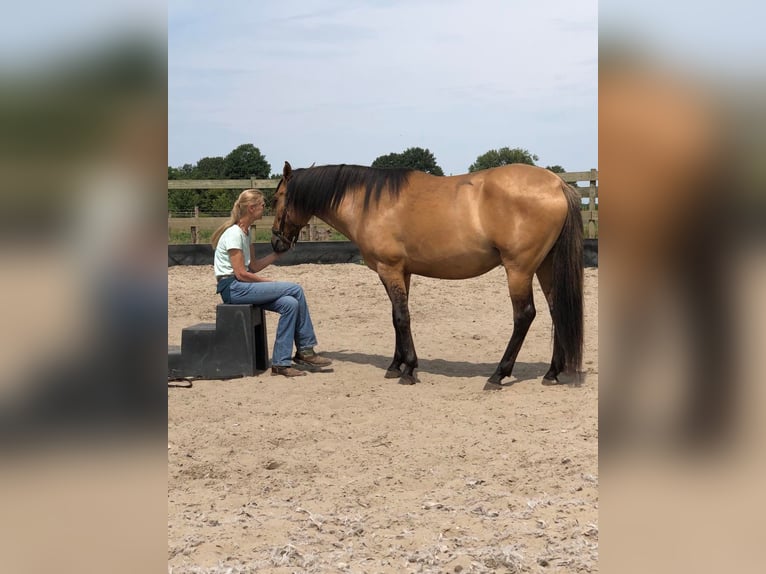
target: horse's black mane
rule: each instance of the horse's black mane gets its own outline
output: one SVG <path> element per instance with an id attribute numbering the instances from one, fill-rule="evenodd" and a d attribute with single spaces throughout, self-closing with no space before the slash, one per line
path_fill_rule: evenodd
<path id="1" fill-rule="evenodd" d="M 368 209 L 372 200 L 378 202 L 384 190 L 394 198 L 398 197 L 401 187 L 407 183 L 408 177 L 413 170 L 400 168 L 377 168 L 343 164 L 322 166 L 293 170 L 287 184 L 286 199 L 289 205 L 304 213 L 317 214 L 336 209 L 348 192 L 361 188 L 364 188 L 364 210 Z"/>

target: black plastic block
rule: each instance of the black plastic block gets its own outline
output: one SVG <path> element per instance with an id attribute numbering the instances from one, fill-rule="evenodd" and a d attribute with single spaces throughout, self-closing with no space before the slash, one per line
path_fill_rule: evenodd
<path id="1" fill-rule="evenodd" d="M 216 310 L 216 323 L 202 323 L 184 328 L 182 332 L 181 350 L 168 348 L 168 379 L 187 377 L 207 379 L 226 379 L 254 375 L 267 369 L 269 364 L 265 316 L 264 310 L 254 305 L 242 305 L 220 304 Z"/>
<path id="2" fill-rule="evenodd" d="M 182 360 L 184 377 L 214 378 L 216 371 L 215 362 L 216 348 L 216 325 L 211 323 L 202 323 L 184 328 L 182 332 Z"/>
<path id="3" fill-rule="evenodd" d="M 168 346 L 168 379 L 181 378 L 185 376 L 183 367 L 181 347 L 179 346 Z"/>
<path id="4" fill-rule="evenodd" d="M 268 347 L 264 309 L 253 305 L 244 305 L 222 304 L 217 306 L 216 327 L 216 346 L 218 358 L 224 370 L 239 373 L 243 376 L 249 376 L 268 368 Z"/>

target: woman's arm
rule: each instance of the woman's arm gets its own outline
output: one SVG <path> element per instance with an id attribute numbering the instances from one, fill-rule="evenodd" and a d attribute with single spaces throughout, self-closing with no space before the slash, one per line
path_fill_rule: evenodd
<path id="1" fill-rule="evenodd" d="M 251 261 L 248 270 L 253 273 L 257 273 L 276 261 L 281 255 L 275 252 L 269 254 L 260 259 L 256 259 L 255 254 L 255 246 L 252 242 L 249 247 L 250 251 L 250 259 Z"/>
<path id="2" fill-rule="evenodd" d="M 240 249 L 229 249 L 228 252 L 235 277 L 238 281 L 245 282 L 267 282 L 271 280 L 260 277 L 254 272 L 246 269 L 243 251 Z M 276 258 L 269 255 L 254 263 L 257 263 L 268 259 L 269 261 L 261 266 L 253 265 L 252 260 L 250 267 L 259 271 L 275 260 L 278 256 L 275 252 Z"/>

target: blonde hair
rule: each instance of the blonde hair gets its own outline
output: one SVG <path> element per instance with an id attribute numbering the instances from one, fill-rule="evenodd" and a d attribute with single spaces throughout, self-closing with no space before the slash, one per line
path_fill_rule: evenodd
<path id="1" fill-rule="evenodd" d="M 229 220 L 216 229 L 212 236 L 211 241 L 214 250 L 220 238 L 224 231 L 233 225 L 237 224 L 239 220 L 247 210 L 248 206 L 264 200 L 263 194 L 258 189 L 247 189 L 242 192 L 236 200 L 232 208 Z"/>

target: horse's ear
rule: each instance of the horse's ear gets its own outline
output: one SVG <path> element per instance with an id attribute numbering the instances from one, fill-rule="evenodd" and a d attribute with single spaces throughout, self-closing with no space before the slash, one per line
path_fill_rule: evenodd
<path id="1" fill-rule="evenodd" d="M 313 162 L 310 167 L 311 168 L 313 168 L 316 164 L 316 162 Z"/>
<path id="2" fill-rule="evenodd" d="M 283 178 L 284 178 L 286 182 L 290 177 L 292 170 L 291 165 L 286 160 L 285 163 L 283 170 Z"/>

